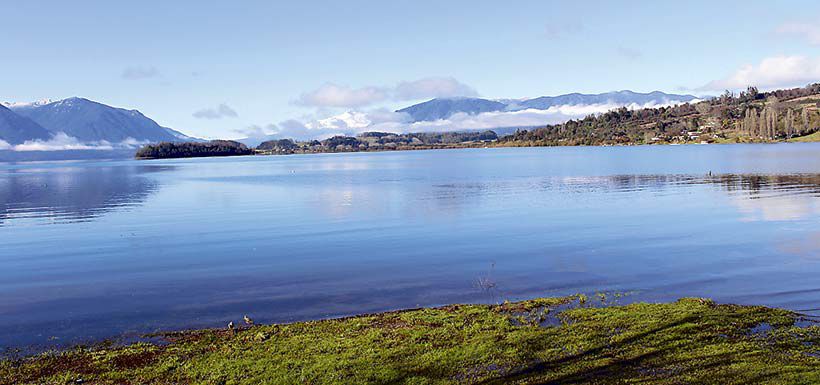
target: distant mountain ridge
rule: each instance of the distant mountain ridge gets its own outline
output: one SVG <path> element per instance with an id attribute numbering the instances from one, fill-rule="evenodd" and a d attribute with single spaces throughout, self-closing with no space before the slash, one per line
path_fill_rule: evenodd
<path id="1" fill-rule="evenodd" d="M 438 98 L 397 110 L 396 112 L 409 114 L 412 118 L 414 122 L 423 121 L 431 121 L 448 118 L 454 114 L 460 112 L 470 114 L 477 114 L 487 112 L 503 111 L 507 108 L 507 104 L 496 101 L 478 98 L 460 98 Z"/>
<path id="2" fill-rule="evenodd" d="M 48 130 L 30 119 L 20 115 L 0 104 L 0 139 L 8 144 L 12 145 L 21 144 L 28 140 L 48 140 L 52 135 Z"/>
<path id="3" fill-rule="evenodd" d="M 555 106 L 566 105 L 610 104 L 626 105 L 635 104 L 639 105 L 656 104 L 661 104 L 675 102 L 688 102 L 697 99 L 694 95 L 667 94 L 659 91 L 655 91 L 647 93 L 639 93 L 627 90 L 596 94 L 588 94 L 574 93 L 551 97 L 545 96 L 526 100 L 519 104 L 524 108 L 545 109 Z"/>
<path id="4" fill-rule="evenodd" d="M 598 105 L 609 104 L 621 106 L 636 105 L 641 106 L 655 104 L 682 103 L 689 102 L 698 98 L 692 95 L 669 94 L 658 91 L 646 93 L 640 93 L 627 90 L 596 94 L 589 94 L 573 93 L 556 96 L 545 96 L 520 100 L 506 99 L 492 100 L 488 99 L 460 97 L 456 98 L 437 98 L 398 110 L 395 112 L 407 113 L 414 122 L 446 119 L 457 113 L 476 114 L 487 112 L 514 111 L 529 109 L 545 110 L 553 107 L 567 105 Z"/>
<path id="5" fill-rule="evenodd" d="M 55 101 L 46 99 L 29 103 L 0 103 L 0 140 L 15 145 L 30 141 L 47 141 L 61 132 L 80 143 L 101 144 L 110 144 L 114 147 L 131 146 L 146 143 L 200 141 L 174 130 L 161 126 L 138 111 L 114 107 L 79 97 Z M 579 93 L 523 99 L 490 99 L 463 97 L 438 98 L 403 108 L 397 111 L 408 115 L 411 122 L 445 120 L 458 113 L 473 115 L 491 112 L 505 112 L 532 109 L 545 110 L 556 106 L 609 105 L 613 108 L 626 105 L 646 106 L 689 102 L 698 98 L 691 95 L 668 94 L 659 91 L 641 93 L 624 90 L 597 94 L 583 94 Z M 246 138 L 243 142 L 249 141 L 254 138 Z"/>
<path id="6" fill-rule="evenodd" d="M 53 134 L 61 132 L 82 142 L 99 142 L 120 143 L 126 141 L 149 142 L 174 141 L 184 141 L 193 139 L 181 133 L 161 126 L 138 111 L 113 107 L 86 99 L 77 97 L 71 98 L 45 104 L 13 105 L 11 110 L 23 117 L 27 118 L 43 127 Z"/>

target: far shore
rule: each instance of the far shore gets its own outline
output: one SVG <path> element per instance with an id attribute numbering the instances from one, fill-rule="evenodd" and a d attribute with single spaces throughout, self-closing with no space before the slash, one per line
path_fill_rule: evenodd
<path id="1" fill-rule="evenodd" d="M 431 150 L 456 149 L 543 147 L 616 147 L 639 146 L 664 146 L 721 144 L 719 145 L 738 144 L 767 144 L 790 143 L 803 143 L 820 142 L 820 131 L 801 137 L 792 138 L 787 140 L 747 140 L 740 138 L 727 139 L 718 141 L 700 142 L 690 141 L 672 142 L 636 143 L 609 143 L 589 145 L 575 144 L 549 144 L 534 142 L 508 142 L 502 141 L 470 142 L 435 145 L 412 145 L 389 147 L 354 149 L 328 150 L 277 149 L 271 150 L 264 150 L 248 148 L 240 153 L 233 152 L 200 154 L 184 156 L 172 156 L 162 157 L 140 156 L 138 151 L 135 160 L 213 157 L 267 155 L 325 154 L 334 153 L 382 152 L 403 151 L 422 151 Z M 231 141 L 219 141 L 223 142 L 233 142 L 239 147 L 240 143 Z"/>

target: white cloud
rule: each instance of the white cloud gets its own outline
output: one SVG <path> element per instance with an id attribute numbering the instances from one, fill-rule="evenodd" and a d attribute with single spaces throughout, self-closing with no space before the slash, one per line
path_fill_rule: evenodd
<path id="1" fill-rule="evenodd" d="M 203 119 L 213 119 L 230 118 L 234 118 L 238 117 L 238 113 L 224 102 L 215 108 L 206 108 L 196 111 L 192 115 L 193 117 Z"/>
<path id="2" fill-rule="evenodd" d="M 251 146 L 255 146 L 264 141 L 275 139 L 282 139 L 287 138 L 303 140 L 322 139 L 334 135 L 327 130 L 309 128 L 303 123 L 297 120 L 291 119 L 276 124 L 258 125 L 252 125 L 246 128 L 234 130 L 244 136 L 241 141 Z M 340 135 L 345 133 L 338 132 Z"/>
<path id="3" fill-rule="evenodd" d="M 477 90 L 451 77 L 430 77 L 408 82 L 401 82 L 394 89 L 394 100 L 415 100 L 428 98 L 465 96 L 466 97 L 478 96 Z"/>
<path id="4" fill-rule="evenodd" d="M 766 58 L 756 65 L 745 65 L 727 78 L 712 81 L 698 89 L 702 91 L 707 90 L 714 90 L 718 91 L 727 89 L 732 90 L 745 88 L 749 86 L 756 86 L 762 88 L 776 88 L 800 86 L 820 80 L 820 59 L 796 55 L 794 56 L 778 56 Z"/>
<path id="5" fill-rule="evenodd" d="M 781 35 L 801 37 L 813 45 L 820 45 L 820 26 L 814 23 L 788 22 L 790 23 L 785 23 L 776 28 L 775 33 Z"/>
<path id="6" fill-rule="evenodd" d="M 323 108 L 358 108 L 388 101 L 402 101 L 426 99 L 441 97 L 478 96 L 478 92 L 473 88 L 451 77 L 430 77 L 411 81 L 401 82 L 394 86 L 368 86 L 360 88 L 353 88 L 346 86 L 328 83 L 313 91 L 302 94 L 294 103 L 303 106 Z"/>
<path id="7" fill-rule="evenodd" d="M 320 139 L 339 134 L 339 132 L 328 132 L 320 133 L 308 127 L 300 121 L 294 119 L 290 119 L 279 123 L 276 127 L 278 131 L 276 132 L 279 137 L 286 138 Z"/>
<path id="8" fill-rule="evenodd" d="M 242 132 L 252 139 L 293 138 L 299 140 L 323 139 L 336 135 L 347 135 L 351 136 L 370 131 L 402 133 L 415 132 L 436 132 L 491 129 L 502 127 L 531 127 L 564 122 L 570 119 L 582 118 L 591 114 L 597 114 L 621 107 L 633 109 L 652 108 L 674 105 L 679 103 L 649 103 L 641 105 L 635 104 L 626 105 L 611 103 L 587 105 L 568 105 L 554 106 L 546 110 L 530 109 L 510 111 L 487 112 L 474 115 L 463 113 L 458 113 L 446 119 L 431 121 L 411 122 L 411 118 L 408 114 L 382 109 L 367 111 L 352 110 L 328 117 L 313 119 L 304 123 L 294 120 L 263 126 L 252 126 Z"/>
<path id="9" fill-rule="evenodd" d="M 253 147 L 257 146 L 262 142 L 272 139 L 277 139 L 281 137 L 277 134 L 280 130 L 278 126 L 274 124 L 269 124 L 264 126 L 258 125 L 254 125 L 241 129 L 239 129 L 233 131 L 243 136 L 239 139 L 245 144 Z"/>
<path id="10" fill-rule="evenodd" d="M 308 123 L 308 127 L 314 129 L 312 128 L 339 130 L 355 129 L 364 128 L 370 126 L 371 122 L 368 118 L 366 113 L 355 111 L 346 111 L 346 112 L 323 119 L 317 120 L 314 122 Z"/>
<path id="11" fill-rule="evenodd" d="M 18 145 L 13 146 L 13 151 L 46 151 L 69 150 L 99 150 L 97 149 L 110 150 L 114 148 L 109 142 L 100 142 L 93 144 L 82 143 L 75 138 L 61 132 L 54 135 L 50 140 L 30 140 Z"/>
<path id="12" fill-rule="evenodd" d="M 407 132 L 437 132 L 465 130 L 488 129 L 502 127 L 527 127 L 550 124 L 569 120 L 570 116 L 564 115 L 554 107 L 547 110 L 528 109 L 515 111 L 486 112 L 474 115 L 463 113 L 457 113 L 446 119 L 416 122 L 409 125 Z"/>
<path id="13" fill-rule="evenodd" d="M 246 128 L 238 129 L 233 130 L 238 133 L 243 135 L 248 138 L 263 138 L 274 133 L 276 126 L 272 124 L 266 126 L 252 125 Z"/>
<path id="14" fill-rule="evenodd" d="M 131 137 L 128 137 L 117 145 L 117 147 L 136 148 L 150 143 L 150 141 L 141 141 Z"/>
<path id="15" fill-rule="evenodd" d="M 304 125 L 309 129 L 340 131 L 361 132 L 361 130 L 373 131 L 374 127 L 392 127 L 404 124 L 409 123 L 411 119 L 409 114 L 396 112 L 384 109 L 379 109 L 366 112 L 356 111 L 347 111 L 337 115 L 322 119 L 315 120 Z"/>
<path id="16" fill-rule="evenodd" d="M 305 127 L 311 135 L 311 137 L 320 139 L 334 135 L 355 135 L 364 132 L 373 131 L 401 133 L 408 125 L 411 119 L 409 115 L 405 113 L 399 113 L 382 109 L 367 112 L 357 111 L 348 111 L 328 118 L 310 121 L 305 124 Z"/>
<path id="17" fill-rule="evenodd" d="M 304 123 L 293 119 L 284 121 L 277 124 L 270 124 L 262 126 L 256 125 L 237 131 L 247 136 L 248 142 L 252 142 L 277 138 L 294 138 L 300 140 L 324 139 L 336 135 L 355 135 L 362 132 L 371 131 L 401 132 L 402 127 L 406 126 L 410 119 L 409 115 L 381 109 L 367 112 L 357 111 L 350 111 L 324 118 L 310 120 Z"/>
<path id="18" fill-rule="evenodd" d="M 162 74 L 154 67 L 128 67 L 122 72 L 121 77 L 125 79 L 132 80 L 136 80 L 152 78 L 158 77 Z"/>
<path id="19" fill-rule="evenodd" d="M 337 107 L 346 108 L 359 107 L 385 101 L 388 97 L 387 91 L 378 87 L 365 87 L 356 89 L 331 83 L 327 83 L 316 90 L 301 95 L 297 103 L 305 106 L 324 107 Z"/>
<path id="20" fill-rule="evenodd" d="M 111 143 L 107 141 L 83 142 L 60 131 L 48 140 L 30 140 L 18 145 L 11 145 L 4 141 L 0 140 L 0 150 L 9 150 L 22 152 L 29 151 L 53 151 L 76 150 L 102 150 L 125 149 L 136 148 L 148 143 L 145 141 L 139 141 L 133 138 L 127 138 L 123 141 L 119 143 Z"/>

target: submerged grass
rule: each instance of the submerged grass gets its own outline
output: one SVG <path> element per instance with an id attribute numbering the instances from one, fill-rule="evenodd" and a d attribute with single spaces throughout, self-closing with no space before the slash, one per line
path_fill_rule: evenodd
<path id="1" fill-rule="evenodd" d="M 548 298 L 498 305 L 453 305 L 440 308 L 409 310 L 347 318 L 280 325 L 256 326 L 236 331 L 206 330 L 168 334 L 168 345 L 137 344 L 114 348 L 80 349 L 0 362 L 0 384 L 277 384 L 299 383 L 318 384 L 405 383 L 409 384 L 498 383 L 540 384 L 545 383 L 642 383 L 665 384 L 698 383 L 742 384 L 753 383 L 820 384 L 820 326 L 797 324 L 801 316 L 784 310 L 751 306 L 719 305 L 704 299 L 684 299 L 668 304 L 632 304 L 624 306 L 590 307 L 586 297 L 576 297 Z M 561 321 L 544 327 L 544 316 L 555 317 Z"/>

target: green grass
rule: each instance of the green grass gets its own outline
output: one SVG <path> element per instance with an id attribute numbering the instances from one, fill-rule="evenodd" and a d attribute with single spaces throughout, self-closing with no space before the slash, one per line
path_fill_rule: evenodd
<path id="1" fill-rule="evenodd" d="M 816 142 L 820 141 L 820 131 L 817 131 L 812 134 L 800 137 L 790 139 L 789 142 Z"/>
<path id="2" fill-rule="evenodd" d="M 703 383 L 728 384 L 766 383 L 777 384 L 820 384 L 820 326 L 794 325 L 799 315 L 780 309 L 716 304 L 703 299 L 685 299 L 669 304 L 634 304 L 625 306 L 589 307 L 600 299 L 575 297 L 543 299 L 500 305 L 455 305 L 439 308 L 402 311 L 340 319 L 253 327 L 239 331 L 209 330 L 170 334 L 168 345 L 137 344 L 125 347 L 80 349 L 0 362 L 0 384 L 69 384 L 81 379 L 84 384 L 350 384 L 373 383 L 439 384 L 460 383 L 641 383 L 664 384 Z M 760 324 L 771 325 L 771 330 L 755 332 Z M 538 325 L 541 320 L 552 326 Z"/>

